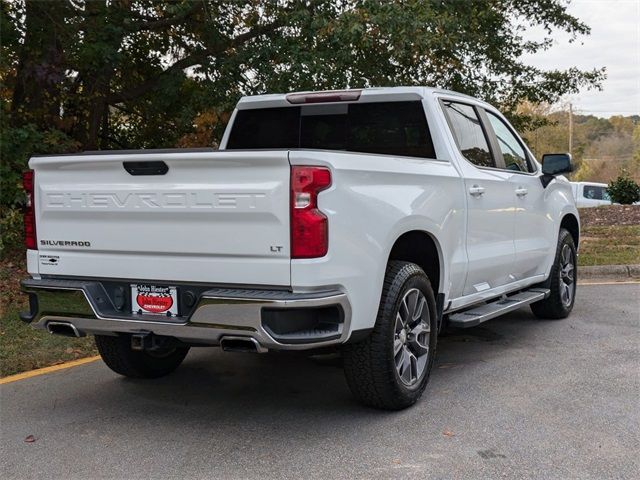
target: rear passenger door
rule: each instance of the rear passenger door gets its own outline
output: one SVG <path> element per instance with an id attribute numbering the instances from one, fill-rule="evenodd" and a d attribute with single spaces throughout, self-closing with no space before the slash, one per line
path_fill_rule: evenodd
<path id="1" fill-rule="evenodd" d="M 515 252 L 514 274 L 517 280 L 526 279 L 544 274 L 550 250 L 554 252 L 557 235 L 553 219 L 549 216 L 545 193 L 536 164 L 521 140 L 506 120 L 496 113 L 486 110 L 489 131 L 495 146 L 498 164 L 509 176 L 510 193 L 515 202 L 515 230 L 514 234 Z"/>
<path id="2" fill-rule="evenodd" d="M 510 180 L 511 173 L 498 168 L 482 118 L 486 115 L 482 109 L 474 105 L 452 100 L 441 100 L 449 125 L 454 137 L 461 159 L 459 163 L 465 183 L 467 211 L 467 232 L 466 247 L 468 259 L 468 270 L 463 295 L 474 294 L 505 285 L 515 280 L 513 272 L 515 252 L 514 242 L 515 198 Z"/>

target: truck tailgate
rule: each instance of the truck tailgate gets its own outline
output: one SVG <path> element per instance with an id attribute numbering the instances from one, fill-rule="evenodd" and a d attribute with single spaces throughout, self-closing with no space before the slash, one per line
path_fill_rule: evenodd
<path id="1" fill-rule="evenodd" d="M 35 172 L 35 198 L 39 261 L 39 274 L 75 276 L 253 285 L 290 285 L 289 182 L 290 170 L 287 151 L 217 151 L 185 152 L 165 153 L 89 154 L 32 158 L 29 165 Z M 164 162 L 169 168 L 165 174 L 133 175 L 124 168 L 123 162 Z"/>

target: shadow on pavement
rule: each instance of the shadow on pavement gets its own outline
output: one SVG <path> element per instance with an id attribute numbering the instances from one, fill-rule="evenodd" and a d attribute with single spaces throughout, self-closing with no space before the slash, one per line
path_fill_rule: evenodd
<path id="1" fill-rule="evenodd" d="M 195 348 L 176 372 L 164 378 L 153 380 L 139 380 L 123 378 L 109 372 L 103 374 L 93 387 L 100 390 L 99 400 L 94 397 L 94 389 L 83 389 L 76 393 L 81 396 L 91 391 L 90 398 L 75 398 L 76 406 L 97 401 L 107 409 L 113 408 L 126 417 L 134 415 L 141 421 L 158 421 L 167 414 L 198 422 L 245 422 L 248 416 L 258 423 L 267 417 L 278 416 L 286 423 L 295 421 L 300 413 L 308 420 L 310 412 L 322 415 L 324 422 L 328 420 L 327 415 L 341 417 L 357 414 L 366 421 L 386 417 L 375 410 L 360 406 L 352 399 L 338 361 L 323 364 L 303 356 L 283 354 L 258 354 L 224 353 L 218 349 Z M 424 397 L 429 402 L 437 385 L 454 383 L 467 367 L 502 355 L 508 350 L 530 342 L 528 337 L 545 328 L 525 310 L 474 328 L 448 332 L 439 341 L 438 352 L 430 383 Z"/>

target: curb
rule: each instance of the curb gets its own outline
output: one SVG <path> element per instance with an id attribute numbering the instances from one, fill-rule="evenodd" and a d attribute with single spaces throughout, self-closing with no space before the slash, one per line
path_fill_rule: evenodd
<path id="1" fill-rule="evenodd" d="M 591 266 L 578 266 L 578 273 L 579 277 L 588 278 L 608 278 L 612 277 L 625 279 L 630 278 L 636 278 L 640 277 L 640 264 L 636 264 L 632 265 L 613 265 Z"/>

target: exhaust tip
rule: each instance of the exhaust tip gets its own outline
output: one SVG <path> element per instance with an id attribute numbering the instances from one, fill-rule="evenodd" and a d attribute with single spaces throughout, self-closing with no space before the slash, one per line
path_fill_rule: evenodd
<path id="1" fill-rule="evenodd" d="M 263 353 L 267 351 L 267 349 L 261 346 L 256 339 L 249 337 L 227 337 L 220 338 L 220 345 L 223 351 L 228 352 L 257 353 Z"/>
<path id="2" fill-rule="evenodd" d="M 74 325 L 68 322 L 47 322 L 47 331 L 52 334 L 70 337 L 79 337 L 84 336 L 77 329 Z"/>

